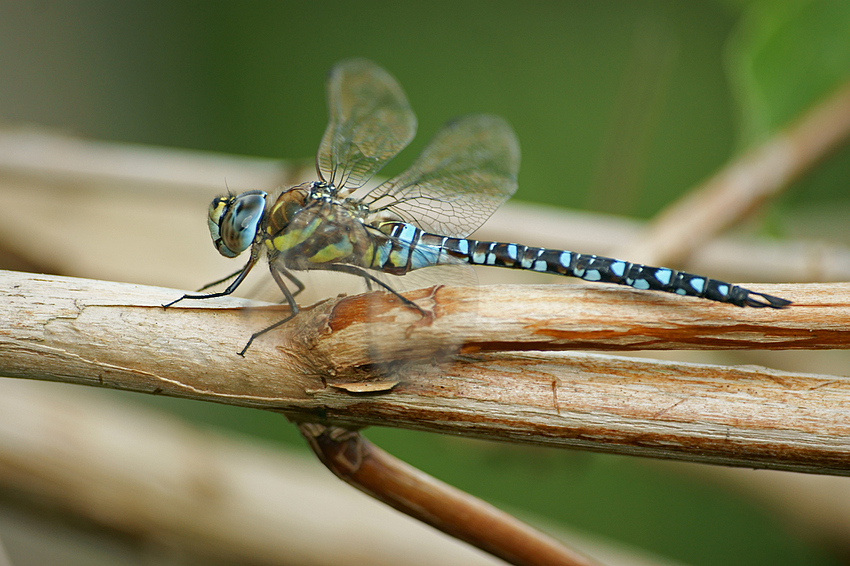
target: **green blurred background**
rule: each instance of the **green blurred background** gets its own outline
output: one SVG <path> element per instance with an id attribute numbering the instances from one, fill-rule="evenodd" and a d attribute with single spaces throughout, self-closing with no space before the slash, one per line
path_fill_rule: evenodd
<path id="1" fill-rule="evenodd" d="M 444 121 L 460 114 L 482 112 L 502 115 L 515 127 L 524 150 L 518 199 L 648 218 L 743 150 L 769 137 L 850 77 L 850 2 L 637 1 L 579 2 L 462 1 L 396 2 L 49 2 L 0 2 L 0 121 L 12 125 L 34 123 L 93 138 L 292 159 L 311 159 L 325 126 L 324 76 L 336 60 L 357 55 L 373 59 L 399 78 L 419 119 L 419 136 L 384 172 L 390 175 L 403 169 Z M 455 485 L 494 502 L 695 564 L 838 564 L 838 559 L 786 526 L 766 502 L 657 467 L 648 461 L 580 452 L 529 449 L 377 428 L 367 435 L 389 451 Z M 845 147 L 796 185 L 763 215 L 759 230 L 787 236 L 814 233 L 821 227 L 791 220 L 801 211 L 847 215 L 850 201 L 850 151 Z M 302 447 L 293 427 L 274 414 L 167 399 L 154 402 L 196 421 Z"/>
<path id="2" fill-rule="evenodd" d="M 850 18 L 847 2 L 656 2 L 438 2 L 373 2 L 143 2 L 8 3 L 0 16 L 0 119 L 14 123 L 30 121 L 93 137 L 270 157 L 310 158 L 325 126 L 324 75 L 336 60 L 357 55 L 371 58 L 392 72 L 404 87 L 419 118 L 420 135 L 388 171 L 399 171 L 446 119 L 475 111 L 502 115 L 515 126 L 523 147 L 519 199 L 647 217 L 718 168 L 739 150 L 765 137 L 837 86 L 850 68 Z M 847 198 L 850 152 L 846 150 L 786 197 L 792 202 Z"/>

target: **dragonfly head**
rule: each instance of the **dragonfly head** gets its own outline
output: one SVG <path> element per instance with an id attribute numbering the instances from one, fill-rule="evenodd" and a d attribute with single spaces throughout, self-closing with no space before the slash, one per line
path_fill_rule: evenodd
<path id="1" fill-rule="evenodd" d="M 211 235 L 215 246 L 222 255 L 232 258 L 237 256 L 251 246 L 255 239 L 265 212 L 267 194 L 262 191 L 255 190 L 244 192 L 236 196 L 230 195 L 218 197 L 210 203 L 208 222 Z"/>

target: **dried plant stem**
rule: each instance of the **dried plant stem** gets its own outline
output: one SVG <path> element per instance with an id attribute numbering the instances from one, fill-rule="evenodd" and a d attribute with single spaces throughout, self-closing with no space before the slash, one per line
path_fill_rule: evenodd
<path id="1" fill-rule="evenodd" d="M 274 410 L 300 421 L 325 421 L 350 428 L 387 425 L 551 446 L 572 446 L 612 452 L 736 465 L 844 475 L 850 473 L 850 378 L 779 372 L 757 367 L 723 367 L 573 353 L 518 352 L 524 350 L 679 348 L 685 345 L 718 348 L 848 348 L 850 342 L 850 284 L 765 287 L 797 301 L 795 307 L 774 312 L 693 301 L 641 293 L 585 286 L 442 288 L 407 295 L 437 314 L 430 324 L 386 294 L 356 296 L 306 307 L 294 321 L 258 340 L 244 359 L 235 354 L 250 333 L 281 318 L 282 306 L 243 311 L 247 302 L 231 299 L 163 310 L 159 305 L 174 297 L 174 291 L 130 285 L 2 272 L 0 371 L 3 375 L 56 380 L 192 398 Z M 639 322 L 628 315 L 631 308 L 646 314 Z M 467 352 L 450 358 L 447 344 Z"/>

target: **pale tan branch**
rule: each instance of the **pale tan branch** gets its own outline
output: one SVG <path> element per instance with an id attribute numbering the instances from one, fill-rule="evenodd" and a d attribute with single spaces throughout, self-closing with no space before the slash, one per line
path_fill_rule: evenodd
<path id="1" fill-rule="evenodd" d="M 722 367 L 572 353 L 520 353 L 516 350 L 677 348 L 698 346 L 714 348 L 847 348 L 850 343 L 850 285 L 793 285 L 763 288 L 794 300 L 796 305 L 784 310 L 748 309 L 665 295 L 591 286 L 439 288 L 408 294 L 436 315 L 431 323 L 387 294 L 363 295 L 325 302 L 305 309 L 292 322 L 258 339 L 244 359 L 235 355 L 251 333 L 280 319 L 286 310 L 278 305 L 244 311 L 247 302 L 235 299 L 199 302 L 165 310 L 160 305 L 176 297 L 174 291 L 140 286 L 4 272 L 0 284 L 6 296 L 1 300 L 0 374 L 150 392 L 276 410 L 302 422 L 321 418 L 344 427 L 386 425 L 553 446 L 567 446 L 714 463 L 838 474 L 850 474 L 850 378 L 778 372 L 759 367 Z"/>
<path id="2" fill-rule="evenodd" d="M 794 124 L 765 143 L 732 162 L 683 198 L 668 207 L 659 215 L 643 236 L 632 241 L 616 252 L 632 260 L 651 264 L 680 263 L 691 253 L 724 229 L 738 221 L 783 190 L 827 155 L 845 143 L 850 135 L 850 83 L 844 85 L 833 95 L 807 112 Z"/>
<path id="3" fill-rule="evenodd" d="M 132 193 L 143 189 L 149 196 L 158 191 L 171 198 L 181 193 L 199 191 L 221 191 L 225 182 L 234 192 L 264 187 L 270 188 L 289 181 L 297 172 L 283 161 L 192 150 L 83 139 L 47 130 L 32 128 L 2 128 L 0 132 L 0 170 L 14 180 L 32 179 L 43 186 L 59 185 L 82 186 L 97 194 L 97 189 L 104 188 Z"/>

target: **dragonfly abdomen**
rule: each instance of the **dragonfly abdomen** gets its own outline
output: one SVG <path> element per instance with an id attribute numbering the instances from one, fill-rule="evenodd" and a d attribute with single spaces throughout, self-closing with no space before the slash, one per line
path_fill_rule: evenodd
<path id="1" fill-rule="evenodd" d="M 626 285 L 641 290 L 651 290 L 698 297 L 739 306 L 781 308 L 789 305 L 790 301 L 706 277 L 662 267 L 653 267 L 605 257 L 568 251 L 526 246 L 519 244 L 456 238 L 427 233 L 407 223 L 394 223 L 384 232 L 394 236 L 385 246 L 392 244 L 392 252 L 379 254 L 386 260 L 378 268 L 391 273 L 400 274 L 411 270 L 435 265 L 455 263 L 459 260 L 475 265 L 520 269 L 579 278 L 588 281 Z"/>

